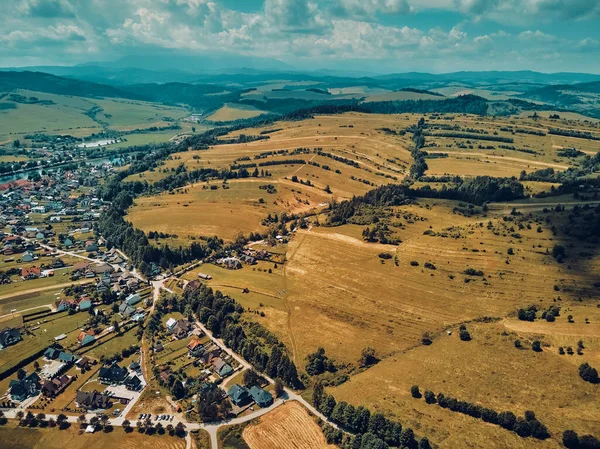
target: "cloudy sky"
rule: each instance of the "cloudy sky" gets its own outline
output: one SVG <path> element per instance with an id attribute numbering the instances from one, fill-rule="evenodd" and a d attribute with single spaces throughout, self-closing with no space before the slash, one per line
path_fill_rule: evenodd
<path id="1" fill-rule="evenodd" d="M 279 59 L 294 68 L 307 70 L 322 68 L 376 72 L 486 70 L 578 71 L 600 73 L 600 0 L 3 0 L 0 18 L 0 66 L 67 65 L 96 61 L 111 61 L 133 54 L 166 49 L 198 54 L 218 52 Z"/>

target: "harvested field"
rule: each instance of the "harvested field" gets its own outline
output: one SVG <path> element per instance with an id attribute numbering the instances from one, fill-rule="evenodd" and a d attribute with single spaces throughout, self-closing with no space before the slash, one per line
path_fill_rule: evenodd
<path id="1" fill-rule="evenodd" d="M 16 428 L 12 425 L 0 427 L 0 440 L 2 449 L 102 449 L 106 448 L 123 449 L 184 449 L 186 445 L 185 440 L 176 437 L 155 435 L 149 436 L 136 432 L 126 433 L 118 427 L 109 433 L 98 432 L 94 434 L 87 434 L 79 435 L 79 426 L 72 425 L 68 430 L 60 431 L 56 428 L 52 429 L 38 429 Z"/>
<path id="2" fill-rule="evenodd" d="M 336 449 L 335 445 L 328 445 L 320 428 L 300 403 L 294 401 L 290 401 L 262 417 L 258 423 L 247 426 L 243 432 L 243 438 L 251 449 Z"/>

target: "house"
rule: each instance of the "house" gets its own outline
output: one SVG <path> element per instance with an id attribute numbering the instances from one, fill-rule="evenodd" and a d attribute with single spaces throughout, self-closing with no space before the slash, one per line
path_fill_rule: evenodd
<path id="1" fill-rule="evenodd" d="M 92 244 L 87 245 L 85 249 L 85 251 L 89 253 L 90 252 L 97 252 L 99 248 L 98 247 L 95 243 L 90 243 Z"/>
<path id="2" fill-rule="evenodd" d="M 201 285 L 201 284 L 198 280 L 194 280 L 187 283 L 184 289 L 184 292 L 194 292 L 198 290 Z"/>
<path id="3" fill-rule="evenodd" d="M 188 355 L 191 357 L 199 357 L 204 351 L 204 347 L 202 343 L 197 339 L 192 339 L 187 346 L 188 351 Z"/>
<path id="4" fill-rule="evenodd" d="M 21 275 L 23 279 L 27 280 L 32 279 L 36 279 L 40 277 L 41 275 L 41 269 L 38 267 L 27 267 L 29 268 L 24 267 L 21 271 Z"/>
<path id="5" fill-rule="evenodd" d="M 80 344 L 80 346 L 86 346 L 90 344 L 93 344 L 96 340 L 94 335 L 81 331 L 78 337 L 78 340 Z"/>
<path id="6" fill-rule="evenodd" d="M 63 243 L 66 248 L 71 248 L 73 246 L 73 242 L 70 238 L 66 238 Z"/>
<path id="7" fill-rule="evenodd" d="M 41 384 L 41 391 L 44 396 L 49 397 L 55 397 L 63 391 L 68 385 L 71 381 L 72 377 L 65 375 L 58 377 L 51 380 L 44 380 Z"/>
<path id="8" fill-rule="evenodd" d="M 76 361 L 75 365 L 80 369 L 83 370 L 88 369 L 94 362 L 85 356 Z"/>
<path id="9" fill-rule="evenodd" d="M 189 321 L 184 319 L 179 319 L 176 323 L 171 330 L 171 332 L 177 339 L 181 339 L 186 337 L 193 327 Z"/>
<path id="10" fill-rule="evenodd" d="M 63 260 L 59 258 L 56 258 L 52 260 L 52 265 L 51 263 L 52 268 L 60 268 L 65 267 L 65 264 Z"/>
<path id="11" fill-rule="evenodd" d="M 81 297 L 79 301 L 78 307 L 80 311 L 86 311 L 90 309 L 92 305 L 91 300 L 87 297 Z"/>
<path id="12" fill-rule="evenodd" d="M 21 261 L 25 263 L 32 262 L 34 259 L 34 254 L 30 251 L 26 251 L 22 257 Z"/>
<path id="13" fill-rule="evenodd" d="M 0 349 L 13 345 L 17 343 L 23 339 L 19 330 L 14 328 L 6 328 L 0 332 Z"/>
<path id="14" fill-rule="evenodd" d="M 217 347 L 216 346 L 204 352 L 200 358 L 203 363 L 206 364 L 210 363 L 213 359 L 214 359 L 220 356 L 221 350 Z"/>
<path id="15" fill-rule="evenodd" d="M 166 323 L 166 327 L 168 331 L 172 331 L 172 330 L 177 323 L 177 322 L 178 321 L 173 318 L 169 318 Z"/>
<path id="16" fill-rule="evenodd" d="M 78 407 L 83 408 L 87 410 L 106 409 L 112 405 L 110 401 L 110 397 L 106 394 L 102 394 L 97 391 L 88 392 L 82 391 L 77 391 L 75 402 Z"/>
<path id="17" fill-rule="evenodd" d="M 98 377 L 101 383 L 110 384 L 120 384 L 124 382 L 128 374 L 127 369 L 123 368 L 114 363 L 109 367 L 104 367 L 100 368 L 99 372 Z"/>
<path id="18" fill-rule="evenodd" d="M 77 359 L 77 358 L 74 354 L 63 351 L 61 351 L 58 356 L 58 360 L 59 360 L 64 363 L 69 364 L 73 364 Z"/>
<path id="19" fill-rule="evenodd" d="M 198 273 L 198 277 L 201 279 L 206 280 L 211 280 L 212 278 L 212 276 L 204 273 Z"/>
<path id="20" fill-rule="evenodd" d="M 140 295 L 136 293 L 137 294 L 132 294 L 128 296 L 125 300 L 125 301 L 129 306 L 133 306 L 138 303 L 142 300 Z"/>
<path id="21" fill-rule="evenodd" d="M 226 268 L 232 270 L 241 269 L 242 265 L 239 259 L 232 257 L 226 257 L 228 258 L 224 258 L 217 260 L 217 263 L 222 265 Z"/>
<path id="22" fill-rule="evenodd" d="M 215 373 L 219 375 L 221 378 L 225 378 L 233 373 L 233 368 L 222 359 L 220 357 L 216 357 L 218 358 L 213 359 L 211 363 L 212 363 Z"/>
<path id="23" fill-rule="evenodd" d="M 126 379 L 124 383 L 125 386 L 128 390 L 137 391 L 141 388 L 142 384 L 142 383 L 138 376 L 136 375 L 132 375 Z"/>
<path id="24" fill-rule="evenodd" d="M 49 360 L 53 360 L 57 358 L 60 353 L 61 352 L 57 349 L 53 347 L 49 347 L 44 353 L 44 357 Z"/>
<path id="25" fill-rule="evenodd" d="M 37 373 L 33 372 L 27 376 L 22 379 L 18 380 L 12 380 L 10 383 L 10 394 L 13 401 L 23 401 L 29 397 L 34 396 L 38 394 L 40 390 L 40 378 Z"/>
<path id="26" fill-rule="evenodd" d="M 77 307 L 77 303 L 74 299 L 70 298 L 66 298 L 56 302 L 56 308 L 57 312 L 66 311 L 64 310 L 74 309 Z"/>
<path id="27" fill-rule="evenodd" d="M 228 393 L 227 393 L 231 400 L 235 405 L 239 407 L 247 404 L 251 401 L 251 397 L 249 391 L 245 387 L 235 384 L 229 388 Z"/>
<path id="28" fill-rule="evenodd" d="M 252 386 L 249 392 L 253 399 L 259 406 L 263 408 L 268 407 L 273 404 L 273 396 L 268 392 L 257 386 Z"/>
<path id="29" fill-rule="evenodd" d="M 120 306 L 119 307 L 119 311 L 120 315 L 124 318 L 127 318 L 131 316 L 135 311 L 136 310 L 125 302 L 122 302 Z"/>
<path id="30" fill-rule="evenodd" d="M 141 366 L 139 362 L 134 361 L 130 364 L 129 369 L 136 372 L 141 370 Z"/>
<path id="31" fill-rule="evenodd" d="M 154 352 L 162 352 L 164 349 L 164 347 L 162 343 L 161 342 L 157 342 L 153 348 Z"/>

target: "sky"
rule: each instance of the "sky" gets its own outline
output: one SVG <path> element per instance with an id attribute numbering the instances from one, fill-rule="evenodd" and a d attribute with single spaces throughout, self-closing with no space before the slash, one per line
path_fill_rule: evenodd
<path id="1" fill-rule="evenodd" d="M 600 0 L 3 0 L 0 18 L 0 66 L 69 65 L 99 61 L 114 61 L 134 54 L 167 51 L 196 55 L 223 53 L 248 57 L 277 59 L 294 69 L 307 71 L 321 69 L 383 73 L 418 71 L 437 73 L 465 70 L 534 70 L 546 72 L 577 72 L 600 73 Z"/>

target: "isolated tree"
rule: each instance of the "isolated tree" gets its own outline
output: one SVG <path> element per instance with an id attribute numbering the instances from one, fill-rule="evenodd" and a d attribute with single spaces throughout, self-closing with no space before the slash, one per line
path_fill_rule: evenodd
<path id="1" fill-rule="evenodd" d="M 540 341 L 536 340 L 532 342 L 532 350 L 536 352 L 541 352 L 542 350 Z"/>
<path id="2" fill-rule="evenodd" d="M 359 365 L 362 367 L 367 367 L 374 364 L 378 362 L 378 360 L 376 356 L 376 353 L 374 349 L 370 347 L 366 347 L 361 351 L 361 356 L 359 360 Z"/>
<path id="3" fill-rule="evenodd" d="M 285 389 L 284 391 L 284 387 L 283 383 L 280 378 L 276 378 L 275 381 L 274 388 L 275 396 L 278 397 L 278 398 L 283 396 Z"/>

